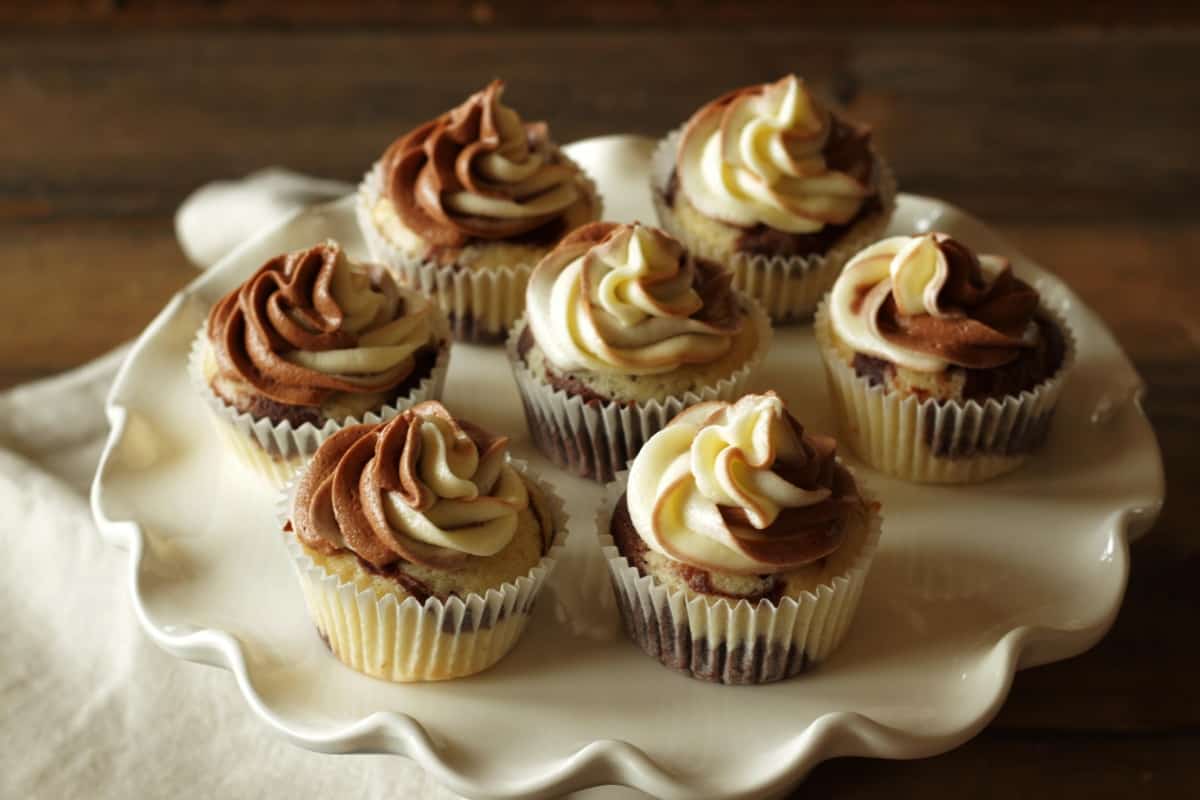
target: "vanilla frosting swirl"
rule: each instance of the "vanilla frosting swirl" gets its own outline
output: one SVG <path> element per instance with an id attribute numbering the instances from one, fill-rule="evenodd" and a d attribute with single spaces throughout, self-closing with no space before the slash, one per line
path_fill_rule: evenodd
<path id="1" fill-rule="evenodd" d="M 527 318 L 534 337 L 550 362 L 562 370 L 583 370 L 605 374 L 636 375 L 668 372 L 686 364 L 712 363 L 728 351 L 743 322 L 728 275 L 718 268 L 692 259 L 677 241 L 660 230 L 639 224 L 592 223 L 569 236 L 535 268 L 526 291 Z"/>
<path id="2" fill-rule="evenodd" d="M 435 307 L 422 295 L 398 287 L 391 275 L 380 267 L 355 264 L 348 259 L 337 242 L 330 240 L 311 248 L 277 256 L 262 266 L 251 278 L 219 301 L 210 312 L 206 328 L 221 373 L 247 382 L 269 399 L 292 405 L 318 405 L 332 393 L 371 393 L 385 391 L 403 382 L 415 368 L 414 352 L 435 342 Z"/>
<path id="3" fill-rule="evenodd" d="M 637 533 L 650 548 L 673 559 L 703 569 L 735 574 L 770 574 L 804 566 L 835 551 L 843 537 L 848 509 L 862 502 L 852 477 L 835 459 L 836 445 L 831 438 L 806 434 L 774 393 L 744 396 L 734 403 L 704 402 L 683 411 L 644 445 L 631 465 L 627 488 L 627 508 Z"/>
<path id="4" fill-rule="evenodd" d="M 1036 345 L 1037 292 L 1014 276 L 1006 259 L 993 255 L 978 255 L 944 233 L 889 237 L 862 250 L 848 263 L 832 289 L 829 300 L 829 314 L 834 333 L 855 350 L 919 372 L 940 372 L 951 366 L 988 369 L 1016 360 L 1022 350 Z"/>
<path id="5" fill-rule="evenodd" d="M 546 123 L 525 124 L 516 111 L 500 102 L 504 84 L 497 79 L 455 109 L 423 125 L 396 141 L 383 156 L 387 192 L 402 222 L 432 244 L 450 247 L 464 246 L 472 238 L 494 240 L 514 237 L 534 230 L 564 216 L 583 196 L 578 168 L 559 153 L 549 138 Z"/>
<path id="6" fill-rule="evenodd" d="M 455 419 L 439 402 L 427 400 L 383 424 L 354 426 L 340 431 L 322 444 L 298 485 L 293 505 L 293 529 L 305 544 L 323 553 L 347 548 L 377 568 L 402 560 L 437 568 L 461 566 L 472 557 L 490 557 L 506 547 L 516 532 L 519 514 L 531 502 L 523 479 L 508 461 L 507 438 L 492 435 L 467 422 Z"/>
<path id="7" fill-rule="evenodd" d="M 825 150 L 835 123 L 833 115 L 816 101 L 802 80 L 790 74 L 779 81 L 734 91 L 702 107 L 688 122 L 682 136 L 676 164 L 680 185 L 688 200 L 704 214 L 736 226 L 749 227 L 761 224 L 789 234 L 817 233 L 825 226 L 850 223 L 873 192 L 870 160 L 845 171 L 828 164 Z"/>

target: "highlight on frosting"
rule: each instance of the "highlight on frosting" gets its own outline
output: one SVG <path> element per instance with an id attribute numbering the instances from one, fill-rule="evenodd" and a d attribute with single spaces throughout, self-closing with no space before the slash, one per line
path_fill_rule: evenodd
<path id="1" fill-rule="evenodd" d="M 505 239 L 528 233 L 561 217 L 583 197 L 577 168 L 562 156 L 551 141 L 545 123 L 524 123 L 518 113 L 501 102 L 504 84 L 498 79 L 451 111 L 425 123 L 393 144 L 384 155 L 386 192 L 402 222 L 432 244 L 442 246 L 463 246 L 471 239 Z"/>
<path id="2" fill-rule="evenodd" d="M 437 568 L 452 568 L 466 563 L 471 558 L 492 556 L 507 546 L 516 532 L 520 512 L 531 502 L 525 482 L 508 460 L 508 438 L 493 435 L 465 421 L 455 419 L 439 402 L 426 400 L 381 425 L 359 425 L 344 429 L 323 443 L 297 487 L 292 516 L 293 529 L 305 544 L 323 553 L 347 548 L 375 567 L 383 567 L 400 560 Z"/>
<path id="3" fill-rule="evenodd" d="M 679 242 L 660 230 L 639 224 L 593 223 L 571 234 L 534 269 L 526 293 L 527 316 L 533 335 L 550 362 L 561 369 L 611 374 L 634 375 L 669 372 L 684 365 L 710 363 L 725 355 L 744 323 L 727 273 L 692 259 Z"/>
<path id="4" fill-rule="evenodd" d="M 847 265 L 834 286 L 828 302 L 831 324 L 836 335 L 853 349 L 915 371 L 940 372 L 953 365 L 971 368 L 990 368 L 1013 362 L 1024 349 L 1036 346 L 1038 296 L 1034 289 L 1014 276 L 1007 260 L 996 255 L 978 255 L 943 232 L 910 236 L 897 236 L 884 239 L 858 253 Z"/>
<path id="5" fill-rule="evenodd" d="M 802 80 L 790 74 L 775 83 L 752 86 L 729 93 L 701 108 L 688 122 L 682 136 L 676 164 L 680 185 L 688 200 L 705 215 L 742 227 L 761 225 L 793 234 L 816 233 L 826 226 L 850 223 L 874 191 L 870 170 L 857 169 L 858 175 L 834 167 L 827 161 L 825 150 L 835 124 L 834 116 L 816 100 Z"/>
<path id="6" fill-rule="evenodd" d="M 334 393 L 369 393 L 385 391 L 403 382 L 415 367 L 414 353 L 435 342 L 435 309 L 424 296 L 398 287 L 392 277 L 382 268 L 357 264 L 349 260 L 338 243 L 330 240 L 311 248 L 277 256 L 262 266 L 251 278 L 219 301 L 208 316 L 207 331 L 221 373 L 245 381 L 271 400 L 292 405 L 317 405 Z"/>
<path id="7" fill-rule="evenodd" d="M 848 511 L 862 502 L 850 473 L 836 461 L 836 444 L 832 438 L 807 434 L 773 392 L 745 396 L 734 403 L 714 402 L 700 403 L 682 412 L 642 447 L 629 470 L 626 504 L 636 531 L 651 549 L 671 558 L 702 569 L 737 574 L 769 574 L 797 568 L 833 553 L 843 539 Z"/>

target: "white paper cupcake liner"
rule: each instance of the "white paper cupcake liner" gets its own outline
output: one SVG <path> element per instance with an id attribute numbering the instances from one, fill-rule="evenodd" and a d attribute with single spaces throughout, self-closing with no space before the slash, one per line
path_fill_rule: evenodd
<path id="1" fill-rule="evenodd" d="M 482 593 L 444 599 L 431 597 L 422 602 L 411 596 L 379 595 L 372 589 L 360 590 L 315 563 L 292 532 L 283 533 L 312 621 L 333 655 L 352 669 L 377 678 L 398 682 L 449 680 L 475 674 L 492 666 L 513 649 L 528 623 L 536 599 L 556 565 L 567 538 L 567 521 L 562 501 L 550 486 L 530 474 L 524 463 L 515 460 L 511 463 L 546 499 L 555 529 L 555 541 L 547 552 L 527 574 Z M 282 492 L 276 512 L 281 526 L 289 519 L 299 475 Z"/>
<path id="2" fill-rule="evenodd" d="M 238 411 L 213 392 L 205 376 L 204 363 L 209 347 L 205 324 L 197 334 L 190 350 L 188 369 L 190 380 L 206 402 L 218 436 L 234 455 L 252 470 L 266 477 L 273 485 L 282 486 L 315 453 L 320 444 L 340 429 L 362 423 L 377 423 L 388 419 L 422 401 L 441 399 L 449 364 L 451 346 L 449 331 L 444 320 L 439 320 L 436 333 L 443 342 L 431 372 L 409 394 L 360 417 L 348 417 L 339 421 L 327 420 L 320 428 L 309 422 L 296 426 L 288 421 L 277 422 Z"/>
<path id="3" fill-rule="evenodd" d="M 1064 350 L 1062 363 L 1054 374 L 1030 390 L 998 399 L 990 397 L 984 401 L 947 402 L 889 390 L 856 373 L 852 365 L 843 358 L 833 343 L 827 303 L 822 304 L 815 318 L 815 333 L 826 372 L 833 404 L 839 419 L 841 437 L 859 458 L 881 472 L 910 481 L 930 483 L 977 483 L 1019 467 L 1046 437 L 1061 390 L 1074 362 L 1075 348 L 1074 337 L 1063 316 L 1043 306 L 1039 312 L 1053 321 L 1063 336 Z"/>
<path id="4" fill-rule="evenodd" d="M 373 259 L 389 267 L 403 283 L 435 299 L 449 320 L 456 340 L 491 344 L 503 341 L 511 325 L 524 311 L 526 287 L 530 276 L 539 259 L 483 269 L 466 268 L 456 265 L 441 265 L 415 256 L 396 245 L 374 223 L 372 212 L 384 191 L 383 162 L 376 162 L 360 184 L 355 205 L 357 219 Z M 597 220 L 602 216 L 603 203 L 593 181 L 580 169 L 587 190 L 592 196 Z"/>
<path id="5" fill-rule="evenodd" d="M 756 606 L 744 600 L 695 596 L 689 599 L 683 590 L 666 587 L 650 575 L 643 575 L 620 553 L 609 533 L 612 514 L 625 489 L 628 473 L 623 471 L 607 487 L 596 521 L 602 554 L 606 559 L 626 634 L 647 653 L 669 667 L 699 679 L 726 684 L 759 684 L 790 678 L 828 658 L 843 640 L 853 620 L 881 534 L 882 516 L 873 509 L 864 543 L 846 571 L 798 597 L 784 597 L 776 604 L 762 599 Z M 875 508 L 874 497 L 859 485 L 859 489 L 867 503 Z"/>
<path id="6" fill-rule="evenodd" d="M 827 290 L 831 287 L 847 261 L 860 250 L 881 238 L 888 225 L 895 207 L 896 181 L 890 166 L 876 153 L 875 160 L 882 210 L 856 223 L 827 253 L 789 257 L 727 252 L 692 234 L 678 219 L 666 200 L 666 189 L 675 165 L 677 151 L 683 130 L 682 126 L 660 141 L 652 157 L 651 176 L 651 193 L 661 225 L 695 254 L 720 264 L 734 272 L 733 286 L 761 303 L 773 322 L 803 321 L 810 318 Z"/>
<path id="7" fill-rule="evenodd" d="M 537 448 L 557 465 L 579 476 L 605 482 L 626 466 L 645 442 L 685 408 L 700 402 L 715 400 L 733 400 L 745 393 L 749 380 L 769 349 L 771 338 L 770 323 L 762 309 L 752 300 L 742 297 L 743 306 L 756 330 L 757 344 L 749 359 L 733 373 L 714 384 L 698 391 L 646 402 L 618 401 L 591 402 L 552 386 L 530 369 L 518 352 L 519 341 L 526 324 L 524 318 L 514 325 L 507 343 L 507 353 L 522 401 L 529 430 Z"/>

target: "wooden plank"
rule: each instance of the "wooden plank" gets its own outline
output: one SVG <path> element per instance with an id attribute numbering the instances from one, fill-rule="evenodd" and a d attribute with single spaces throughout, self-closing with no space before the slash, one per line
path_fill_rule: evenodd
<path id="1" fill-rule="evenodd" d="M 1120 737 L 1029 733 L 1014 735 L 989 730 L 955 751 L 932 759 L 906 762 L 859 759 L 841 759 L 819 765 L 791 798 L 852 797 L 878 797 L 893 800 L 926 800 L 940 797 L 979 800 L 1010 800 L 1014 797 L 1078 797 L 1093 800 L 1115 800 L 1195 797 L 1198 774 L 1194 756 L 1200 747 L 1200 737 L 1195 730 L 1162 736 Z"/>
<path id="2" fill-rule="evenodd" d="M 357 26 L 361 25 L 442 28 L 501 27 L 548 28 L 571 25 L 624 25 L 690 27 L 722 25 L 782 24 L 859 29 L 865 26 L 916 28 L 930 26 L 999 26 L 1014 27 L 1101 25 L 1153 25 L 1198 19 L 1193 5 L 1170 2 L 1119 3 L 1078 0 L 1056 3 L 1016 0 L 1001 4 L 975 0 L 950 4 L 921 0 L 885 4 L 859 0 L 833 4 L 814 2 L 783 3 L 776 0 L 746 0 L 742 2 L 707 2 L 696 0 L 648 3 L 643 0 L 608 0 L 602 3 L 547 3 L 536 0 L 456 0 L 445 2 L 350 0 L 332 3 L 315 0 L 235 0 L 231 2 L 173 2 L 169 0 L 17 0 L 0 6 L 0 24 L 29 27 L 97 26 L 129 28 L 164 28 L 244 26 L 266 27 Z"/>
<path id="3" fill-rule="evenodd" d="M 80 365 L 137 335 L 175 292 L 198 273 L 184 258 L 177 245 L 169 217 L 112 221 L 47 222 L 30 225 L 0 224 L 0 261 L 4 266 L 5 290 L 0 293 L 0 319 L 6 320 L 0 343 L 0 387 Z"/>
<path id="4" fill-rule="evenodd" d="M 1200 33 L 1093 34 L 847 35 L 769 31 L 675 36 L 635 30 L 616 32 L 434 34 L 350 33 L 331 35 L 144 33 L 99 37 L 84 34 L 0 36 L 0 92 L 7 110 L 0 125 L 0 215 L 8 219 L 169 214 L 188 190 L 203 181 L 240 175 L 270 163 L 354 181 L 395 135 L 452 105 L 495 74 L 510 80 L 510 100 L 530 116 L 547 118 L 562 141 L 614 132 L 664 133 L 719 91 L 796 70 L 848 103 L 852 115 L 872 123 L 906 190 L 943 196 L 999 222 L 1108 223 L 1111 219 L 1187 220 L 1200 189 L 1200 163 L 1193 131 L 1200 129 L 1200 110 L 1192 68 Z"/>

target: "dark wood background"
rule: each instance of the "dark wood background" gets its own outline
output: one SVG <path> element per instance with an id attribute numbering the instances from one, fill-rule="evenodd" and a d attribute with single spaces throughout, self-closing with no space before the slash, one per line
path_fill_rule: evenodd
<path id="1" fill-rule="evenodd" d="M 53 2 L 0 5 L 0 261 L 6 279 L 0 297 L 0 387 L 79 365 L 136 334 L 174 291 L 195 275 L 173 240 L 172 215 L 180 200 L 197 185 L 275 164 L 353 182 L 395 135 L 450 106 L 494 75 L 509 80 L 509 100 L 530 117 L 549 119 L 560 141 L 613 132 L 663 133 L 721 90 L 795 71 L 817 82 L 874 128 L 906 191 L 937 195 L 981 215 L 1072 285 L 1109 323 L 1151 387 L 1146 403 L 1167 460 L 1168 501 L 1156 530 L 1135 546 L 1128 598 L 1111 634 L 1084 657 L 1018 674 L 1010 698 L 992 725 L 968 745 L 938 758 L 915 762 L 842 760 L 819 766 L 797 796 L 914 797 L 1192 797 L 1200 793 L 1200 600 L 1197 481 L 1200 472 L 1200 5 L 967 3 L 948 11 L 930 0 L 875 8 L 858 0 L 829 5 L 616 2 L 543 8 L 540 3 L 348 4 Z"/>

